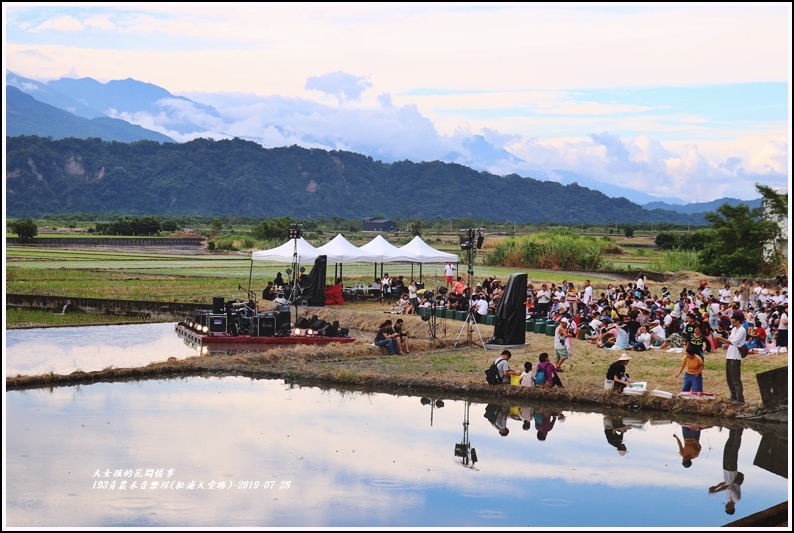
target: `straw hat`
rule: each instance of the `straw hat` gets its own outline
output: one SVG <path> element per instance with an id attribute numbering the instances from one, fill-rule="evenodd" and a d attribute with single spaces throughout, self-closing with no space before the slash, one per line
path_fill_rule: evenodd
<path id="1" fill-rule="evenodd" d="M 628 354 L 624 353 L 623 352 L 618 360 L 621 361 L 630 361 L 631 359 L 631 358 Z"/>

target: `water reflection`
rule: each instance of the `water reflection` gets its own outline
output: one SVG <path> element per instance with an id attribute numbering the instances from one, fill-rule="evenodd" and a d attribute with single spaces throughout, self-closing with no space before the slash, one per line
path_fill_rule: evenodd
<path id="1" fill-rule="evenodd" d="M 80 327 L 41 328 L 5 331 L 6 345 L 4 349 L 5 371 L 7 376 L 26 375 L 37 375 L 46 373 L 67 374 L 79 370 L 86 372 L 101 370 L 108 367 L 125 368 L 144 366 L 152 362 L 166 361 L 170 356 L 181 359 L 197 355 L 196 348 L 187 346 L 174 332 L 174 323 L 158 323 L 154 324 L 119 325 Z"/>
<path id="2" fill-rule="evenodd" d="M 700 427 L 701 452 L 689 468 L 683 468 L 672 434 L 684 436 L 683 427 L 701 421 L 630 419 L 635 414 L 608 413 L 613 428 L 621 430 L 630 453 L 616 454 L 614 445 L 604 446 L 605 414 L 557 408 L 548 405 L 504 406 L 446 400 L 440 409 L 433 398 L 432 426 L 427 423 L 428 405 L 418 398 L 289 386 L 279 381 L 238 378 L 192 378 L 179 380 L 105 384 L 7 393 L 7 525 L 14 527 L 484 527 L 715 527 L 787 500 L 789 491 L 787 479 L 754 462 L 753 453 L 787 473 L 787 454 L 761 452 L 762 437 L 779 442 L 763 448 L 787 450 L 785 436 L 760 426 Z M 736 501 L 736 475 L 730 484 L 726 472 L 744 473 L 734 515 L 726 514 L 725 499 Z M 491 421 L 493 410 L 507 432 L 504 437 Z M 731 437 L 742 428 L 740 446 Z M 609 513 L 618 501 L 621 513 Z M 713 483 L 723 477 L 725 489 Z"/>

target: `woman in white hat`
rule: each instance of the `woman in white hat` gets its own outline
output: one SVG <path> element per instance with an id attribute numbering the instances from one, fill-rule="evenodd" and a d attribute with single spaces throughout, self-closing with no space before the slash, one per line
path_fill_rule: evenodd
<path id="1" fill-rule="evenodd" d="M 622 392 L 624 388 L 631 385 L 631 380 L 629 379 L 629 375 L 626 371 L 626 366 L 631 359 L 631 358 L 627 353 L 622 353 L 619 359 L 611 364 L 606 374 L 605 389 Z M 611 381 L 611 387 L 609 386 Z"/>

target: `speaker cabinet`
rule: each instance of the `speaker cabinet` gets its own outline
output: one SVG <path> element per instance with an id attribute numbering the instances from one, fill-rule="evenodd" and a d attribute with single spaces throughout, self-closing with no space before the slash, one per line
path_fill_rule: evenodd
<path id="1" fill-rule="evenodd" d="M 227 332 L 227 316 L 224 314 L 211 314 L 213 315 L 208 315 L 209 319 L 209 331 L 214 333 L 219 332 L 223 333 Z"/>
<path id="2" fill-rule="evenodd" d="M 260 314 L 253 318 L 252 319 L 252 334 L 256 336 L 260 336 L 264 337 L 275 336 L 277 328 L 277 320 L 275 314 Z"/>
<path id="3" fill-rule="evenodd" d="M 213 314 L 222 314 L 225 312 L 225 308 L 224 297 L 213 297 L 213 311 L 212 309 Z"/>
<path id="4" fill-rule="evenodd" d="M 282 331 L 285 329 L 289 329 L 291 325 L 291 316 L 289 306 L 282 306 L 276 314 L 276 327 L 278 331 Z"/>

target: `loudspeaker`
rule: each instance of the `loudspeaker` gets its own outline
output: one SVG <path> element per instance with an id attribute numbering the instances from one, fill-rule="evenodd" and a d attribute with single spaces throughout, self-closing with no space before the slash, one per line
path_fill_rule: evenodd
<path id="1" fill-rule="evenodd" d="M 526 294 L 528 275 L 524 273 L 515 273 L 510 276 L 497 310 L 495 319 L 494 336 L 488 344 L 512 345 L 517 344 L 521 345 L 525 344 L 526 302 Z"/>
<path id="2" fill-rule="evenodd" d="M 295 326 L 298 328 L 304 329 L 310 327 L 311 322 L 307 318 L 303 317 L 300 317 L 296 322 Z"/>
<path id="3" fill-rule="evenodd" d="M 312 322 L 311 323 L 309 327 L 314 330 L 321 330 L 323 327 L 327 325 L 327 322 L 322 320 L 316 320 Z"/>
<path id="4" fill-rule="evenodd" d="M 254 324 L 253 331 L 253 335 L 260 336 L 275 336 L 277 329 L 277 319 L 275 314 L 261 314 L 252 319 Z"/>
<path id="5" fill-rule="evenodd" d="M 213 297 L 213 305 L 212 314 L 221 314 L 225 312 L 224 297 Z"/>
<path id="6" fill-rule="evenodd" d="M 286 326 L 287 331 L 291 324 L 291 316 L 290 311 L 288 306 L 282 306 L 276 314 L 276 326 L 277 330 L 282 331 L 282 326 Z"/>
<path id="7" fill-rule="evenodd" d="M 210 332 L 220 332 L 225 333 L 227 330 L 227 316 L 224 314 L 213 314 L 209 316 L 209 322 L 208 327 Z"/>
<path id="8" fill-rule="evenodd" d="M 331 325 L 327 325 L 325 331 L 324 336 L 331 337 L 335 337 L 338 335 L 339 327 L 339 323 L 338 321 L 334 321 Z"/>

